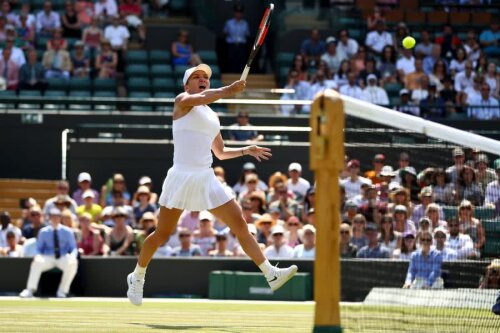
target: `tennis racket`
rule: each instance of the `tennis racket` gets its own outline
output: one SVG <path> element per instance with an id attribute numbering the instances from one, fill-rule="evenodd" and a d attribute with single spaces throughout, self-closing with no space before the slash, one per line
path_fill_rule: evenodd
<path id="1" fill-rule="evenodd" d="M 250 54 L 242 74 L 240 80 L 246 80 L 252 63 L 256 55 L 263 43 L 269 27 L 270 23 L 270 19 L 272 12 L 274 8 L 274 4 L 270 3 L 266 9 L 263 16 L 259 26 L 257 35 L 255 40 Z"/>

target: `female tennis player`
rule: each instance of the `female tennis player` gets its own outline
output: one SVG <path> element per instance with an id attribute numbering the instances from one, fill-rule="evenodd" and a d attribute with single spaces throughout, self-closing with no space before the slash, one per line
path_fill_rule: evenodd
<path id="1" fill-rule="evenodd" d="M 210 89 L 211 68 L 205 64 L 201 64 L 186 70 L 183 79 L 184 91 L 175 98 L 173 117 L 173 131 L 174 149 L 173 166 L 168 171 L 159 201 L 160 211 L 157 229 L 145 239 L 135 270 L 127 276 L 128 287 L 127 296 L 132 304 L 141 306 L 146 268 L 157 248 L 165 242 L 173 231 L 183 210 L 196 211 L 208 210 L 229 226 L 231 230 L 237 237 L 243 249 L 258 266 L 264 274 L 272 290 L 276 290 L 288 281 L 297 271 L 297 266 L 293 265 L 282 269 L 272 266 L 264 256 L 255 239 L 249 232 L 240 207 L 231 194 L 226 192 L 210 166 L 213 162 L 211 151 L 221 160 L 250 155 L 259 161 L 271 158 L 270 149 L 253 145 L 240 148 L 229 148 L 225 147 L 220 131 L 219 119 L 215 112 L 207 105 L 219 99 L 232 96 L 244 90 L 246 81 L 240 79 L 228 86 L 216 89 Z"/>

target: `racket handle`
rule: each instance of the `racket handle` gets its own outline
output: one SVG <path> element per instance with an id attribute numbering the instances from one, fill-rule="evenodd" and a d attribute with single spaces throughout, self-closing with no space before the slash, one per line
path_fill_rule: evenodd
<path id="1" fill-rule="evenodd" d="M 250 69 L 249 65 L 248 67 L 246 64 L 242 74 L 240 78 L 240 80 L 246 80 L 247 77 Z"/>

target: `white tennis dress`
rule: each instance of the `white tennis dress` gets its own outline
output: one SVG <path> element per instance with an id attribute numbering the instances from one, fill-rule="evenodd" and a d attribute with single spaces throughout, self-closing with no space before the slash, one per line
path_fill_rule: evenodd
<path id="1" fill-rule="evenodd" d="M 211 166 L 213 161 L 211 150 L 212 142 L 220 130 L 220 123 L 218 117 L 210 107 L 204 105 L 194 107 L 183 117 L 173 121 L 173 131 L 174 151 L 173 166 L 169 169 L 162 188 L 162 192 L 159 199 L 159 204 L 165 207 L 183 209 L 191 211 L 201 211 L 218 207 L 231 200 L 234 196 L 225 190 L 221 182 L 217 179 Z"/>

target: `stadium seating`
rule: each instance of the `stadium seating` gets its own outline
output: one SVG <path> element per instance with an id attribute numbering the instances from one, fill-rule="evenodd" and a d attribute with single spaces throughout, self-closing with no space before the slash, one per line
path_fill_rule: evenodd
<path id="1" fill-rule="evenodd" d="M 151 106 L 140 105 L 132 103 L 130 103 L 130 110 L 133 111 L 153 111 L 153 107 Z M 152 97 L 150 93 L 148 92 L 140 92 L 134 91 L 129 94 L 130 99 L 131 98 L 150 98 Z"/>
<path id="2" fill-rule="evenodd" d="M 137 78 L 138 77 L 132 77 L 127 80 L 127 87 L 129 92 L 150 92 L 150 86 L 151 86 L 149 78 L 145 78 L 141 77 Z"/>
<path id="3" fill-rule="evenodd" d="M 139 64 L 143 64 L 147 65 L 148 63 L 148 54 L 146 50 L 128 50 L 126 53 L 126 60 L 127 64 L 135 64 L 133 65 Z"/>
<path id="4" fill-rule="evenodd" d="M 152 78 L 172 78 L 174 77 L 172 69 L 170 65 L 162 64 L 153 64 L 151 67 L 150 73 Z"/>
<path id="5" fill-rule="evenodd" d="M 154 65 L 159 64 L 170 64 L 171 59 L 169 51 L 157 50 L 151 50 L 149 53 L 149 60 L 150 64 Z"/>
<path id="6" fill-rule="evenodd" d="M 106 91 L 115 92 L 116 90 L 116 86 L 117 84 L 116 79 L 112 78 L 95 78 L 93 82 L 93 88 L 95 92 Z"/>

